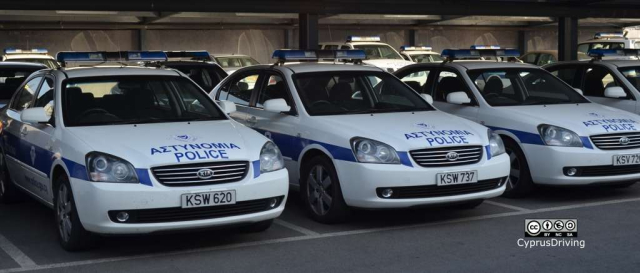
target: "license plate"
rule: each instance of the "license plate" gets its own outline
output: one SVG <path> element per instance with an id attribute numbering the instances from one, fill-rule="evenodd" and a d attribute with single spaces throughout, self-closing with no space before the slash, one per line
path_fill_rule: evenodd
<path id="1" fill-rule="evenodd" d="M 227 205 L 236 203 L 236 193 L 234 189 L 229 191 L 207 192 L 198 193 L 184 194 L 181 196 L 181 200 L 182 208 L 191 208 L 212 206 Z"/>
<path id="2" fill-rule="evenodd" d="M 636 165 L 640 164 L 640 154 L 627 154 L 625 155 L 614 155 L 613 158 L 613 165 L 615 166 L 630 165 Z"/>
<path id="3" fill-rule="evenodd" d="M 444 186 L 460 184 L 474 183 L 478 182 L 478 178 L 477 171 L 461 171 L 459 172 L 440 173 L 436 174 L 436 178 L 437 186 Z"/>

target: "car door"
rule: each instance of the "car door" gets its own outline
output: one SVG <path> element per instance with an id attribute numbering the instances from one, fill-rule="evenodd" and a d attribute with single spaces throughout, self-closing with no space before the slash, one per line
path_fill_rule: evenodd
<path id="1" fill-rule="evenodd" d="M 14 96 L 6 112 L 8 118 L 7 124 L 3 124 L 4 129 L 2 134 L 4 143 L 6 163 L 14 183 L 25 189 L 29 190 L 30 192 L 35 193 L 39 191 L 37 185 L 31 185 L 26 177 L 30 167 L 30 148 L 24 145 L 23 138 L 27 129 L 21 120 L 20 116 L 23 110 L 29 107 L 33 102 L 35 94 L 43 78 L 41 74 L 31 76 Z"/>
<path id="2" fill-rule="evenodd" d="M 631 112 L 636 112 L 636 102 L 635 98 L 627 87 L 622 84 L 619 79 L 617 79 L 614 73 L 604 66 L 591 64 L 585 68 L 582 84 L 582 88 L 584 95 L 592 101 L 597 103 L 616 108 Z M 606 87 L 618 86 L 623 88 L 627 96 L 622 98 L 609 98 L 604 95 Z"/>
<path id="3" fill-rule="evenodd" d="M 285 162 L 285 166 L 290 170 L 297 170 L 297 154 L 293 148 L 294 141 L 300 141 L 301 133 L 297 125 L 300 121 L 292 95 L 283 75 L 274 71 L 267 71 L 264 75 L 264 79 L 259 92 L 254 106 L 247 109 L 249 115 L 248 125 L 272 140 L 281 149 Z M 264 102 L 273 99 L 284 99 L 291 108 L 291 111 L 277 113 L 264 110 Z M 289 175 L 293 179 L 297 175 Z M 297 184 L 297 181 L 289 181 Z"/>
<path id="4" fill-rule="evenodd" d="M 35 123 L 35 124 L 23 122 L 23 126 L 22 145 L 25 152 L 28 150 L 30 161 L 26 162 L 28 166 L 25 178 L 28 184 L 33 187 L 33 193 L 37 195 L 42 199 L 52 204 L 53 196 L 52 186 L 50 183 L 49 176 L 51 168 L 53 155 L 52 151 L 53 141 L 53 135 L 55 127 L 55 117 L 53 116 L 55 104 L 54 101 L 55 96 L 54 94 L 55 80 L 53 76 L 47 75 L 42 82 L 33 102 L 28 108 L 43 107 L 52 118 L 49 123 Z"/>
<path id="5" fill-rule="evenodd" d="M 217 100 L 225 100 L 233 102 L 236 104 L 237 111 L 230 114 L 233 119 L 247 126 L 254 121 L 249 119 L 250 115 L 249 114 L 250 106 L 257 96 L 257 90 L 258 92 L 261 78 L 262 70 L 253 70 L 249 71 L 246 71 L 239 74 L 234 73 L 230 81 L 227 81 L 220 89 L 216 97 Z"/>
<path id="6" fill-rule="evenodd" d="M 456 71 L 448 69 L 443 69 L 437 72 L 438 74 L 430 84 L 433 86 L 432 91 L 432 96 L 434 100 L 434 106 L 443 111 L 478 122 L 478 113 L 479 109 L 477 99 L 462 76 Z M 454 92 L 465 92 L 470 99 L 470 103 L 464 104 L 453 104 L 446 101 L 447 95 Z"/>

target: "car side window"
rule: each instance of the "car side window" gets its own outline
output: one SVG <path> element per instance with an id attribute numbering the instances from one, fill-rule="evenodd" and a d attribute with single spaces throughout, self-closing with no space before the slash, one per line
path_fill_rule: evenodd
<path id="1" fill-rule="evenodd" d="M 419 93 L 425 93 L 429 94 L 431 90 L 424 90 L 427 83 L 431 70 L 427 69 L 423 70 L 416 70 L 400 79 L 414 90 Z"/>
<path id="2" fill-rule="evenodd" d="M 537 65 L 539 66 L 543 66 L 549 64 L 555 63 L 557 61 L 553 55 L 549 54 L 541 54 L 538 60 Z"/>
<path id="3" fill-rule="evenodd" d="M 433 98 L 435 102 L 436 101 L 443 102 L 447 102 L 446 98 L 450 93 L 457 92 L 465 92 L 469 97 L 473 104 L 474 100 L 475 102 L 473 94 L 469 91 L 464 82 L 461 76 L 455 73 L 448 71 L 440 71 L 436 80 L 436 86 Z"/>
<path id="4" fill-rule="evenodd" d="M 257 86 L 257 83 L 260 75 L 259 71 L 254 73 L 245 74 L 236 78 L 231 81 L 229 86 L 224 88 L 221 92 L 219 96 L 219 100 L 227 100 L 243 106 L 249 106 L 251 101 L 251 97 L 254 90 Z"/>
<path id="5" fill-rule="evenodd" d="M 26 108 L 30 106 L 39 85 L 42 80 L 43 76 L 38 76 L 28 81 L 19 92 L 14 99 L 13 103 L 11 105 L 11 109 L 17 111 L 21 111 Z"/>
<path id="6" fill-rule="evenodd" d="M 598 66 L 592 66 L 587 69 L 585 74 L 584 85 L 584 89 L 583 91 L 585 96 L 601 97 L 605 97 L 604 92 L 606 88 L 620 85 L 610 72 L 606 68 Z M 629 95 L 627 93 L 627 97 L 621 99 L 629 98 Z"/>
<path id="7" fill-rule="evenodd" d="M 256 107 L 263 108 L 263 104 L 268 100 L 275 99 L 284 99 L 290 107 L 292 105 L 292 101 L 287 88 L 286 83 L 281 76 L 277 75 L 267 75 L 267 80 L 259 95 Z"/>
<path id="8" fill-rule="evenodd" d="M 581 84 L 579 80 L 579 76 L 578 73 L 580 70 L 576 67 L 562 67 L 560 68 L 554 68 L 550 70 L 550 73 L 559 78 L 574 88 L 581 88 Z"/>
<path id="9" fill-rule="evenodd" d="M 537 55 L 539 55 L 536 53 L 530 53 L 523 56 L 522 61 L 529 64 L 536 64 Z"/>

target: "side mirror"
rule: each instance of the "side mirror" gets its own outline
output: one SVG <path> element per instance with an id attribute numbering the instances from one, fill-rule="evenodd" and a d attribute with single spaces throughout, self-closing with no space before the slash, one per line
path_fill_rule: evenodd
<path id="1" fill-rule="evenodd" d="M 21 114 L 21 119 L 23 122 L 35 124 L 36 123 L 48 123 L 51 118 L 51 117 L 47 112 L 44 107 L 35 107 L 37 108 L 32 108 L 24 109 Z"/>
<path id="2" fill-rule="evenodd" d="M 279 99 L 272 99 L 268 100 L 263 103 L 264 106 L 264 110 L 271 112 L 277 113 L 286 112 L 290 111 L 291 107 L 287 104 L 285 100 L 281 98 L 277 98 Z"/>
<path id="3" fill-rule="evenodd" d="M 236 104 L 230 101 L 222 100 L 224 101 L 219 101 L 218 103 L 222 110 L 227 114 L 229 114 L 237 111 Z"/>
<path id="4" fill-rule="evenodd" d="M 575 91 L 581 95 L 585 95 L 584 94 L 582 90 L 578 88 L 574 88 Z"/>
<path id="5" fill-rule="evenodd" d="M 623 98 L 627 96 L 623 88 L 622 87 L 614 86 L 615 87 L 610 87 L 606 88 L 604 93 L 606 98 L 615 98 L 613 99 Z"/>
<path id="6" fill-rule="evenodd" d="M 430 104 L 433 104 L 433 100 L 432 96 L 427 94 L 421 93 L 420 96 Z"/>
<path id="7" fill-rule="evenodd" d="M 453 92 L 447 95 L 446 99 L 448 103 L 455 104 L 460 104 L 458 105 L 466 104 L 471 102 L 471 100 L 467 94 L 465 92 L 461 91 L 456 91 L 458 92 Z"/>

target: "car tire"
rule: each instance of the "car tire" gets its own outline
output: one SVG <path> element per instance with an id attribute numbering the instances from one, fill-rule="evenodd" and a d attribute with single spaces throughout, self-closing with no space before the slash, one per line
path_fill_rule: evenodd
<path id="1" fill-rule="evenodd" d="M 273 218 L 272 220 L 268 220 L 255 223 L 254 223 L 250 225 L 241 227 L 239 231 L 246 233 L 256 233 L 263 232 L 269 229 L 273 223 Z"/>
<path id="2" fill-rule="evenodd" d="M 505 144 L 506 151 L 510 158 L 511 168 L 508 183 L 507 181 L 506 189 L 503 196 L 511 198 L 517 198 L 524 197 L 532 193 L 535 188 L 525 155 L 517 143 L 510 139 L 503 139 Z"/>
<path id="3" fill-rule="evenodd" d="M 85 230 L 79 218 L 71 187 L 68 178 L 63 175 L 56 177 L 54 197 L 54 211 L 58 237 L 62 248 L 68 251 L 77 251 L 89 249 L 95 246 L 97 242 L 97 236 Z"/>
<path id="4" fill-rule="evenodd" d="M 334 166 L 329 158 L 324 156 L 317 156 L 305 163 L 301 171 L 300 188 L 301 197 L 306 210 L 310 217 L 316 221 L 321 223 L 330 224 L 345 222 L 350 213 L 350 210 L 343 197 L 338 176 Z"/>
<path id="5" fill-rule="evenodd" d="M 0 204 L 8 204 L 13 203 L 20 200 L 21 194 L 17 188 L 16 188 L 11 179 L 10 174 L 6 165 L 4 154 L 0 151 Z"/>
<path id="6" fill-rule="evenodd" d="M 638 182 L 636 181 L 632 181 L 634 182 L 629 182 L 619 183 L 608 185 L 608 187 L 616 189 L 621 189 L 628 188 L 632 186 Z"/>
<path id="7" fill-rule="evenodd" d="M 471 201 L 456 205 L 455 208 L 466 210 L 474 209 L 482 204 L 485 201 L 482 199 L 480 200 L 475 200 Z"/>

